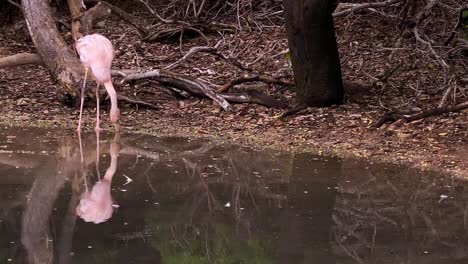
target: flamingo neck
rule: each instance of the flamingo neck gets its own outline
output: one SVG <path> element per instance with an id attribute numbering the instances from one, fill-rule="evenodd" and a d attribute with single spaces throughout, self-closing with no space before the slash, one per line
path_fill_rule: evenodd
<path id="1" fill-rule="evenodd" d="M 103 83 L 103 84 L 105 88 L 106 89 L 111 101 L 111 108 L 113 109 L 117 109 L 117 95 L 113 85 L 111 81 L 112 80 L 109 80 Z"/>

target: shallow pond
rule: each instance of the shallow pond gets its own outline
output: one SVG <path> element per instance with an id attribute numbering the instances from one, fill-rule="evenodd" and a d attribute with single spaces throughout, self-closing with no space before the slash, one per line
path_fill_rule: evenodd
<path id="1" fill-rule="evenodd" d="M 0 128 L 0 263 L 168 263 L 172 264 L 221 263 L 425 263 L 468 263 L 468 184 L 450 179 L 395 166 L 373 165 L 359 161 L 268 150 L 260 151 L 205 140 L 102 133 L 98 139 L 94 133 L 79 136 L 71 131 L 53 131 L 34 128 Z"/>

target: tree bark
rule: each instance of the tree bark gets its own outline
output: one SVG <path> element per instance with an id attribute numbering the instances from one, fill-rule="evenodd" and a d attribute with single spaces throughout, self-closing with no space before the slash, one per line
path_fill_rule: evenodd
<path id="1" fill-rule="evenodd" d="M 284 6 L 287 33 L 292 64 L 295 77 L 296 89 L 296 99 L 299 104 L 305 104 L 309 106 L 327 106 L 341 103 L 344 96 L 340 62 L 335 34 L 334 24 L 332 15 L 337 3 L 337 0 L 283 0 Z"/>
<path id="2" fill-rule="evenodd" d="M 23 11 L 28 27 L 31 36 L 34 44 L 45 66 L 54 80 L 63 87 L 63 96 L 70 95 L 74 98 L 78 98 L 79 85 L 84 76 L 84 70 L 74 51 L 67 45 L 60 35 L 50 11 L 47 0 L 22 0 Z"/>

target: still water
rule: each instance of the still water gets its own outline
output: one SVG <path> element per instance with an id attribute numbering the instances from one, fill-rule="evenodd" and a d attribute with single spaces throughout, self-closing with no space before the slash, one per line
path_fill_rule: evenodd
<path id="1" fill-rule="evenodd" d="M 395 166 L 373 165 L 359 161 L 268 150 L 261 151 L 200 139 L 195 139 L 102 133 L 98 139 L 94 133 L 79 136 L 71 131 L 56 131 L 33 128 L 0 128 L 0 263 L 58 264 L 85 263 L 160 263 L 179 264 L 218 263 L 224 264 L 309 263 L 425 263 L 468 263 L 468 191 L 465 183 L 440 176 Z"/>

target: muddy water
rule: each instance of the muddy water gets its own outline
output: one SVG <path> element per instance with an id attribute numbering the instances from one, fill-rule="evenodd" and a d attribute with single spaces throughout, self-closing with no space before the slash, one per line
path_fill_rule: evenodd
<path id="1" fill-rule="evenodd" d="M 373 165 L 358 161 L 274 151 L 257 151 L 200 139 L 160 138 L 149 136 L 101 134 L 98 141 L 94 133 L 78 136 L 74 133 L 36 129 L 0 128 L 0 263 L 218 263 L 468 263 L 468 193 L 466 184 L 436 175 L 393 166 Z"/>

